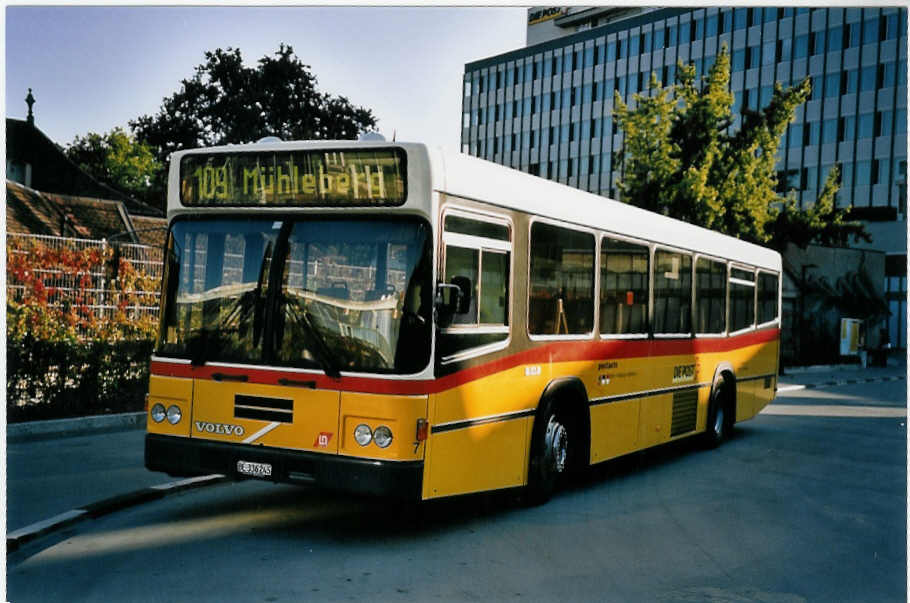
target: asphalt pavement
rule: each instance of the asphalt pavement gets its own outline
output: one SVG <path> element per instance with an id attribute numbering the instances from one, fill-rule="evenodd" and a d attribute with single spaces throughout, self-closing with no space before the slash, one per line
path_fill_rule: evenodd
<path id="1" fill-rule="evenodd" d="M 157 492 L 177 491 L 186 486 L 164 474 L 149 472 L 144 467 L 144 423 L 136 421 L 134 417 L 124 416 L 122 431 L 116 431 L 116 426 L 107 425 L 104 433 L 97 433 L 97 425 L 90 421 L 70 421 L 64 425 L 67 432 L 61 432 L 58 426 L 21 429 L 32 435 L 11 438 L 7 447 L 7 534 L 28 532 L 30 527 L 41 525 L 43 531 L 47 531 L 46 520 L 61 517 L 61 526 L 73 522 L 73 510 L 100 508 L 119 508 L 132 500 L 139 502 L 157 496 Z M 887 366 L 862 368 L 858 365 L 796 368 L 788 368 L 778 384 L 779 396 L 812 389 L 900 381 L 906 384 L 906 360 L 901 358 Z M 783 411 L 785 407 L 772 404 L 765 412 Z M 788 404 L 799 403 L 800 395 L 788 400 Z M 893 408 L 891 414 L 902 412 L 899 408 Z M 905 396 L 901 406 L 907 406 Z"/>
<path id="2" fill-rule="evenodd" d="M 186 496 L 170 496 L 151 504 L 139 504 L 53 534 L 13 554 L 8 563 L 7 582 L 11 601 L 205 601 L 398 600 L 645 601 L 906 602 L 906 453 L 907 449 L 906 380 L 897 375 L 835 370 L 798 383 L 784 381 L 782 387 L 844 381 L 841 385 L 786 390 L 763 414 L 738 426 L 731 440 L 716 450 L 703 450 L 693 438 L 599 465 L 585 482 L 557 493 L 547 504 L 528 508 L 508 493 L 447 499 L 418 507 L 255 481 L 206 487 Z"/>

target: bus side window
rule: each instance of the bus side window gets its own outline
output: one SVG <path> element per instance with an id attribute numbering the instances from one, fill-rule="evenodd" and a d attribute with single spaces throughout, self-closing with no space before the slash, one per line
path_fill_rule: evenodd
<path id="1" fill-rule="evenodd" d="M 470 218 L 453 212 L 446 214 L 444 221 L 445 265 L 443 273 L 445 284 L 456 284 L 468 289 L 469 301 L 466 312 L 456 312 L 450 325 L 444 326 L 439 339 L 440 356 L 443 362 L 454 361 L 458 353 L 507 340 L 509 333 L 509 295 L 511 244 L 511 228 L 505 223 Z"/>
<path id="2" fill-rule="evenodd" d="M 701 257 L 696 260 L 696 333 L 703 334 L 722 334 L 725 330 L 726 272 L 726 263 Z"/>
<path id="3" fill-rule="evenodd" d="M 476 292 L 478 287 L 479 257 L 478 250 L 451 246 L 446 246 L 446 255 L 445 283 L 458 284 L 465 279 L 470 283 L 471 291 L 462 291 L 462 294 L 468 296 L 469 300 L 468 312 L 463 313 L 455 313 L 453 320 L 453 325 L 465 325 L 476 324 L 478 313 Z"/>
<path id="4" fill-rule="evenodd" d="M 592 333 L 594 322 L 594 277 L 595 239 L 593 235 L 536 221 L 531 227 L 528 331 L 532 335 L 582 335 Z"/>
<path id="5" fill-rule="evenodd" d="M 729 280 L 730 288 L 730 319 L 729 331 L 732 332 L 744 330 L 753 327 L 755 323 L 755 272 L 731 267 Z"/>
<path id="6" fill-rule="evenodd" d="M 688 254 L 666 250 L 657 250 L 655 254 L 654 271 L 654 332 L 661 334 L 689 334 L 691 331 L 692 257 Z"/>
<path id="7" fill-rule="evenodd" d="M 778 317 L 778 295 L 779 281 L 777 275 L 762 272 L 759 273 L 757 295 L 758 301 L 757 314 L 757 324 L 763 324 L 775 321 Z"/>
<path id="8" fill-rule="evenodd" d="M 603 238 L 601 250 L 601 295 L 600 310 L 602 335 L 635 334 L 647 334 L 648 330 L 649 262 L 649 250 L 648 246 L 607 238 Z"/>

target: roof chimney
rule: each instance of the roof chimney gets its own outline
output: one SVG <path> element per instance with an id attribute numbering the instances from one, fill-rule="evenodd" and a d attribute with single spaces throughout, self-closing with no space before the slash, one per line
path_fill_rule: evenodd
<path id="1" fill-rule="evenodd" d="M 35 102 L 35 100 L 32 94 L 32 90 L 30 87 L 28 90 L 28 94 L 25 100 L 28 106 L 28 110 L 27 121 L 30 125 L 34 126 L 34 117 L 32 107 Z"/>

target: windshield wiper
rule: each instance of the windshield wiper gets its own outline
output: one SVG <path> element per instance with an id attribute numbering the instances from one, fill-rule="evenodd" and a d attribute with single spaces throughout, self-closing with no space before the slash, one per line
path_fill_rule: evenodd
<path id="1" fill-rule="evenodd" d="M 337 379 L 341 377 L 339 367 L 339 363 L 334 353 L 325 341 L 318 329 L 314 324 L 309 312 L 305 310 L 298 312 L 290 303 L 285 306 L 295 319 L 297 323 L 303 326 L 309 340 L 316 344 L 309 348 L 327 376 Z"/>

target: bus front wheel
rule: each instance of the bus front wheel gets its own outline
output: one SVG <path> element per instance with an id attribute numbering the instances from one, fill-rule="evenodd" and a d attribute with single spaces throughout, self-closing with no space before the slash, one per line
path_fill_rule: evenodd
<path id="1" fill-rule="evenodd" d="M 528 499 L 533 504 L 541 504 L 549 499 L 563 475 L 567 473 L 569 461 L 570 440 L 573 435 L 566 417 L 560 413 L 552 399 L 546 401 L 534 424 L 532 435 L 528 482 Z"/>

